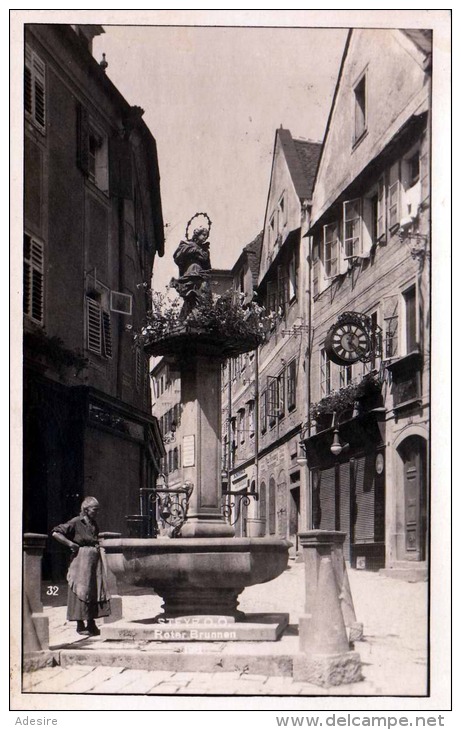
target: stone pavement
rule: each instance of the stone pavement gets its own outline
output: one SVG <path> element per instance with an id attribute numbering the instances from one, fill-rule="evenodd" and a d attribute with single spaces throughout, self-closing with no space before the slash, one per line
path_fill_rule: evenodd
<path id="1" fill-rule="evenodd" d="M 189 695 L 294 696 L 298 695 L 425 696 L 427 691 L 427 583 L 412 583 L 370 572 L 349 570 L 349 578 L 357 617 L 364 625 L 364 640 L 354 644 L 361 656 L 364 680 L 358 683 L 325 689 L 305 682 L 293 681 L 292 677 L 258 674 L 240 662 L 234 671 L 229 671 L 231 653 L 255 654 L 271 652 L 275 655 L 297 651 L 296 625 L 304 603 L 304 567 L 302 563 L 290 562 L 288 569 L 274 581 L 245 589 L 240 600 L 240 609 L 246 612 L 290 612 L 290 629 L 280 642 L 216 643 L 206 642 L 168 645 L 168 650 L 195 656 L 196 666 L 200 669 L 200 654 L 218 653 L 225 671 L 175 671 L 167 669 L 135 669 L 124 666 L 94 666 L 87 664 L 58 665 L 26 673 L 23 679 L 23 693 L 50 693 L 140 695 Z M 106 643 L 96 637 L 82 640 L 75 632 L 75 623 L 66 624 L 66 606 L 44 606 L 50 621 L 50 647 L 59 656 L 60 649 L 86 646 L 98 653 Z M 124 618 L 130 620 L 151 617 L 160 611 L 161 598 L 138 589 L 123 596 Z M 136 655 L 146 650 L 146 646 L 130 644 Z M 165 644 L 150 642 L 160 652 L 165 651 Z"/>

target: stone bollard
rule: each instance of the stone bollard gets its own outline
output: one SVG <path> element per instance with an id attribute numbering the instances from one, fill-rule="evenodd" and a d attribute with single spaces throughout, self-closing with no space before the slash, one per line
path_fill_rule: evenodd
<path id="1" fill-rule="evenodd" d="M 335 686 L 359 681 L 362 679 L 360 655 L 351 650 L 346 630 L 345 612 L 349 620 L 355 616 L 351 596 L 346 608 L 344 599 L 348 585 L 342 550 L 345 533 L 329 531 L 316 530 L 299 535 L 303 549 L 305 566 L 305 615 L 299 619 L 300 653 L 294 657 L 293 668 L 293 676 L 295 680 L 306 681 L 325 687 Z"/>
<path id="2" fill-rule="evenodd" d="M 101 543 L 103 561 L 105 566 L 108 586 L 110 597 L 110 603 L 111 611 L 110 615 L 104 618 L 104 623 L 113 623 L 123 618 L 123 609 L 122 598 L 119 594 L 116 577 L 110 569 L 107 562 L 104 549 L 104 542 Z M 120 538 L 122 533 L 114 532 L 99 532 L 99 538 L 104 541 L 104 540 L 112 538 Z"/>
<path id="3" fill-rule="evenodd" d="M 314 607 L 317 588 L 319 567 L 321 558 L 325 556 L 330 556 L 338 588 L 338 592 L 345 624 L 350 642 L 363 640 L 363 623 L 357 622 L 348 576 L 343 553 L 343 545 L 346 536 L 346 532 L 321 530 L 312 530 L 305 533 L 300 533 L 299 537 L 303 552 L 305 569 L 305 616 L 303 622 L 308 621 Z"/>
<path id="4" fill-rule="evenodd" d="M 46 535 L 31 533 L 25 533 L 23 537 L 23 578 L 24 582 L 23 591 L 23 662 L 25 671 L 41 666 L 50 662 L 49 643 L 49 618 L 44 615 L 41 597 L 42 559 L 47 537 Z"/>

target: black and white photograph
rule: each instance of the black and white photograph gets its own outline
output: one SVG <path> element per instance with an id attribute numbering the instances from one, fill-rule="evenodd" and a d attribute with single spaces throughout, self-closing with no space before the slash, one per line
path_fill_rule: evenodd
<path id="1" fill-rule="evenodd" d="M 450 477 L 444 470 L 450 441 L 448 376 L 440 347 L 451 311 L 443 276 L 449 256 L 451 10 L 16 10 L 11 10 L 13 188 L 18 191 L 11 220 L 12 304 L 18 353 L 12 389 L 14 428 L 11 521 L 11 707 L 21 717 L 66 710 L 271 710 L 274 727 L 293 724 L 294 714 L 329 715 L 338 726 L 342 711 L 384 710 L 419 714 L 431 725 L 444 725 L 440 712 L 450 711 Z"/>

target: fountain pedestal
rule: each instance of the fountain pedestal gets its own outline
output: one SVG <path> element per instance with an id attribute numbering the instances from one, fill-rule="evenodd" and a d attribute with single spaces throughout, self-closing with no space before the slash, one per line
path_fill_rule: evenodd
<path id="1" fill-rule="evenodd" d="M 234 535 L 234 529 L 226 522 L 221 511 L 221 486 L 219 478 L 221 471 L 221 359 L 207 349 L 208 353 L 193 352 L 188 354 L 187 361 L 183 356 L 180 361 L 182 417 L 181 430 L 183 434 L 182 450 L 183 462 L 183 481 L 192 483 L 194 487 L 189 504 L 187 521 L 181 530 L 181 537 L 230 537 Z"/>

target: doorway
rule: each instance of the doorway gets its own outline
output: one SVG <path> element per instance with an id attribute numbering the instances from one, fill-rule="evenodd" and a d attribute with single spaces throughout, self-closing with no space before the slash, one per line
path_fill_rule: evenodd
<path id="1" fill-rule="evenodd" d="M 424 561 L 427 557 L 427 492 L 426 463 L 427 451 L 426 442 L 422 437 L 414 435 L 405 439 L 397 449 L 402 460 L 403 478 L 404 537 L 403 549 L 405 553 L 402 557 L 407 560 Z"/>

